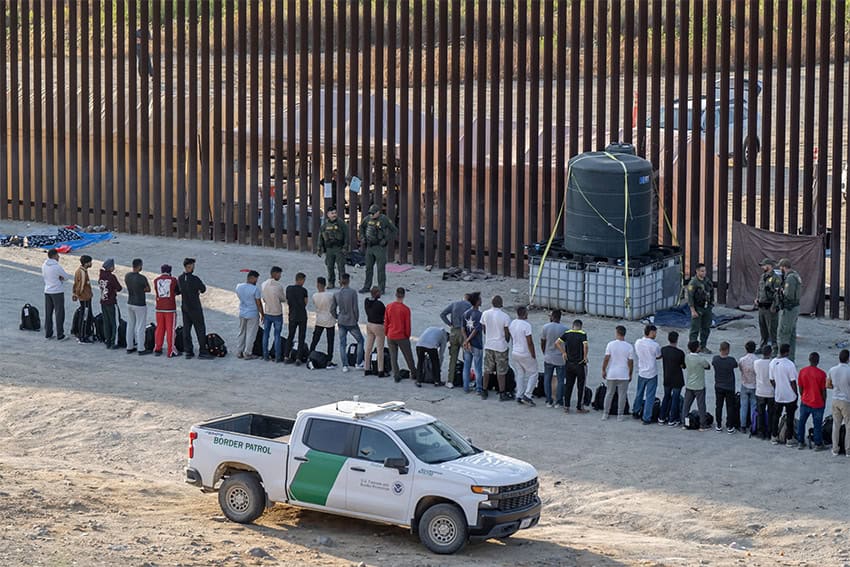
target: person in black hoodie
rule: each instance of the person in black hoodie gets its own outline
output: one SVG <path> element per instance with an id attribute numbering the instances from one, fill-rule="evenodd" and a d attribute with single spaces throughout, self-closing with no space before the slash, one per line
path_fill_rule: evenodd
<path id="1" fill-rule="evenodd" d="M 191 338 L 191 331 L 193 327 L 199 343 L 199 352 L 198 357 L 202 359 L 210 359 L 214 358 L 207 352 L 205 322 L 199 294 L 205 293 L 206 288 L 202 280 L 193 273 L 196 262 L 194 258 L 186 258 L 183 263 L 185 272 L 178 277 L 178 284 L 182 296 L 183 334 L 183 342 L 186 359 L 194 358 L 193 346 Z"/>

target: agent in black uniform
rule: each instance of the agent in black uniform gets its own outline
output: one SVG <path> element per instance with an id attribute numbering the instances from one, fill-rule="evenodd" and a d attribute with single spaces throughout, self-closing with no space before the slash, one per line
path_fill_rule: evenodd
<path id="1" fill-rule="evenodd" d="M 199 352 L 198 357 L 202 359 L 209 359 L 213 358 L 207 351 L 205 322 L 199 294 L 205 293 L 206 288 L 202 280 L 193 273 L 196 262 L 194 258 L 186 258 L 183 263 L 185 272 L 179 276 L 178 282 L 182 297 L 183 333 L 183 340 L 186 359 L 194 358 L 193 346 L 191 338 L 191 331 L 194 327 L 199 346 Z"/>

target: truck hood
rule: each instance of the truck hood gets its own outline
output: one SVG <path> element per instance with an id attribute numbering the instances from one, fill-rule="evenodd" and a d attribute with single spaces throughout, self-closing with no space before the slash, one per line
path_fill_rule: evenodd
<path id="1" fill-rule="evenodd" d="M 488 451 L 483 452 L 448 462 L 431 465 L 435 468 L 469 477 L 475 484 L 489 486 L 499 486 L 515 484 L 530 481 L 537 476 L 537 471 L 533 466 L 523 461 Z"/>

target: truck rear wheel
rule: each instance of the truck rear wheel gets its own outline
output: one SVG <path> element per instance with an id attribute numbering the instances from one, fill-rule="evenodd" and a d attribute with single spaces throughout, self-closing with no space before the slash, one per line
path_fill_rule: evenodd
<path id="1" fill-rule="evenodd" d="M 428 508 L 422 515 L 418 523 L 418 531 L 421 542 L 431 551 L 438 554 L 452 554 L 460 550 L 465 545 L 468 535 L 468 529 L 466 519 L 460 510 L 454 505 L 446 503 L 441 503 Z"/>
<path id="2" fill-rule="evenodd" d="M 224 514 L 229 520 L 239 523 L 250 523 L 262 515 L 265 505 L 265 493 L 256 475 L 249 473 L 237 473 L 225 479 L 219 490 L 219 504 Z"/>

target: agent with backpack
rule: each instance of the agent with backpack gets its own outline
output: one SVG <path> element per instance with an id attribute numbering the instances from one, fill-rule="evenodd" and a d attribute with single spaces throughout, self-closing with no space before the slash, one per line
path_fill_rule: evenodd
<path id="1" fill-rule="evenodd" d="M 80 266 L 75 272 L 72 296 L 72 301 L 79 301 L 80 305 L 80 310 L 79 325 L 77 331 L 77 339 L 79 343 L 89 344 L 94 342 L 92 335 L 92 324 L 93 316 L 91 307 L 92 303 L 93 294 L 87 269 L 92 267 L 92 258 L 88 255 L 82 255 L 80 258 Z"/>
<path id="2" fill-rule="evenodd" d="M 160 271 L 161 273 L 154 281 L 156 321 L 154 352 L 155 356 L 162 356 L 164 340 L 167 347 L 166 353 L 169 358 L 176 356 L 175 347 L 176 303 L 176 296 L 181 294 L 177 278 L 172 276 L 172 267 L 167 264 L 163 264 Z"/>
<path id="3" fill-rule="evenodd" d="M 117 302 L 117 294 L 123 289 L 114 273 L 115 267 L 114 260 L 110 258 L 104 262 L 100 271 L 98 281 L 101 293 L 100 301 L 103 318 L 103 338 L 107 349 L 115 349 L 120 348 L 118 342 L 118 335 L 120 319 Z"/>
<path id="4" fill-rule="evenodd" d="M 181 309 L 183 317 L 183 341 L 186 359 L 194 358 L 193 346 L 190 332 L 194 328 L 198 343 L 199 350 L 198 359 L 210 359 L 214 358 L 208 351 L 207 347 L 206 330 L 203 310 L 200 299 L 200 294 L 205 293 L 206 288 L 202 280 L 194 274 L 194 270 L 196 262 L 194 258 L 185 258 L 183 263 L 184 273 L 179 276 L 178 281 L 182 297 Z"/>
<path id="5" fill-rule="evenodd" d="M 53 318 L 55 313 L 57 340 L 61 341 L 66 338 L 64 331 L 65 303 L 63 286 L 65 281 L 73 278 L 62 267 L 59 263 L 59 252 L 55 249 L 49 249 L 47 259 L 42 266 L 42 274 L 44 282 L 45 314 L 45 338 L 50 339 L 53 335 Z"/>

